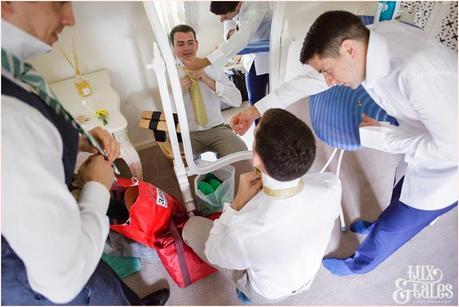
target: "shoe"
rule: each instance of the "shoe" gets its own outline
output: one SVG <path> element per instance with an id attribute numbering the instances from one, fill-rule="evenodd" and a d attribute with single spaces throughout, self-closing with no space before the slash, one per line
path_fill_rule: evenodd
<path id="1" fill-rule="evenodd" d="M 322 263 L 326 269 L 330 271 L 332 274 L 340 276 L 345 276 L 352 275 L 354 274 L 345 263 L 344 259 L 334 258 L 323 258 Z"/>
<path id="2" fill-rule="evenodd" d="M 248 297 L 242 292 L 238 289 L 236 287 L 236 293 L 239 300 L 243 303 L 247 305 L 253 304 L 252 303 Z"/>
<path id="3" fill-rule="evenodd" d="M 155 306 L 165 305 L 169 297 L 170 293 L 169 289 L 165 288 L 152 293 L 140 300 L 140 305 Z"/>
<path id="4" fill-rule="evenodd" d="M 350 229 L 352 232 L 365 235 L 369 233 L 374 223 L 362 220 L 358 220 L 351 224 Z"/>

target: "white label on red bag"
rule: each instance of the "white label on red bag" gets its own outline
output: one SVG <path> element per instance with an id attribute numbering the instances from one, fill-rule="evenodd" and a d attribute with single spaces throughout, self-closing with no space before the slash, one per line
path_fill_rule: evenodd
<path id="1" fill-rule="evenodd" d="M 165 208 L 169 207 L 168 206 L 166 197 L 163 191 L 162 191 L 157 188 L 156 187 L 157 195 L 157 200 L 156 198 L 157 205 L 159 205 Z"/>

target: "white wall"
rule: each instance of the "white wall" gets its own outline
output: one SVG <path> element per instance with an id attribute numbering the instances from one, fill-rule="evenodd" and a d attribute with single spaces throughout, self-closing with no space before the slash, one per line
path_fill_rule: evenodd
<path id="1" fill-rule="evenodd" d="M 151 62 L 154 35 L 144 10 L 142 2 L 124 2 L 73 2 L 76 23 L 74 27 L 66 28 L 61 35 L 59 42 L 67 52 L 71 54 L 72 42 L 74 36 L 82 74 L 102 69 L 106 69 L 111 76 L 113 88 L 121 95 L 121 110 L 128 121 L 128 131 L 131 141 L 135 146 L 140 147 L 151 144 L 153 137 L 150 132 L 138 127 L 138 121 L 142 110 L 162 110 L 156 81 L 153 71 L 146 71 L 145 66 Z M 209 1 L 204 2 L 196 2 L 197 7 L 198 37 L 200 44 L 200 54 L 206 56 L 222 39 L 222 25 L 216 16 L 209 12 Z M 44 76 L 48 82 L 52 82 L 72 77 L 74 72 L 61 53 L 56 48 L 51 53 L 34 58 L 30 61 Z"/>
<path id="2" fill-rule="evenodd" d="M 145 130 L 137 127 L 139 115 L 142 110 L 160 109 L 160 101 L 153 72 L 145 70 L 145 66 L 151 59 L 152 55 L 153 33 L 143 8 L 142 2 L 73 2 L 76 24 L 73 28 L 68 28 L 61 34 L 60 41 L 61 45 L 69 52 L 71 51 L 72 41 L 74 35 L 82 73 L 86 73 L 102 69 L 108 70 L 112 80 L 112 86 L 121 96 L 121 110 L 128 120 L 128 131 L 132 142 L 137 145 L 148 140 L 152 140 L 152 134 Z M 71 77 L 74 73 L 56 47 L 53 52 L 33 59 L 32 63 L 36 66 L 37 70 L 43 73 L 48 82 L 51 82 Z"/>
<path id="3" fill-rule="evenodd" d="M 197 29 L 195 29 L 197 32 L 197 37 L 199 41 L 199 46 L 198 55 L 204 56 L 208 54 L 213 51 L 216 46 L 223 41 L 223 24 L 219 21 L 219 17 L 210 12 L 210 1 L 197 1 L 193 3 L 197 6 Z"/>

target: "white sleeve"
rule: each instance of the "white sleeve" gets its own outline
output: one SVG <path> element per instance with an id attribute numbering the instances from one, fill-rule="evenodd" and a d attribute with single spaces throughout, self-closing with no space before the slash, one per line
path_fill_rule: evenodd
<path id="1" fill-rule="evenodd" d="M 408 94 L 408 102 L 415 111 L 418 117 L 427 130 L 427 133 L 419 133 L 391 126 L 391 130 L 386 137 L 385 151 L 396 153 L 404 153 L 416 159 L 439 160 L 445 160 L 457 162 L 457 103 L 458 99 L 457 92 L 457 75 L 445 74 L 438 74 L 422 75 L 415 78 L 410 78 L 409 82 L 405 83 Z"/>
<path id="2" fill-rule="evenodd" d="M 218 69 L 214 68 L 215 76 L 215 91 L 222 101 L 227 104 L 233 107 L 239 107 L 242 102 L 242 96 L 239 90 L 235 85 L 228 77 L 222 69 Z"/>
<path id="3" fill-rule="evenodd" d="M 215 50 L 206 57 L 212 65 L 223 67 L 230 58 L 246 47 L 250 39 L 256 32 L 263 20 L 264 16 L 269 8 L 268 4 L 262 3 L 255 3 L 246 2 L 247 7 L 241 19 L 239 30 L 231 36 L 231 38 L 221 44 L 219 48 Z"/>
<path id="4" fill-rule="evenodd" d="M 80 198 L 80 203 L 76 202 L 66 186 L 62 158 L 63 145 L 57 129 L 35 109 L 14 98 L 2 96 L 2 138 L 3 146 L 2 163 L 3 169 L 2 192 L 2 232 L 11 247 L 24 262 L 31 288 L 56 303 L 66 303 L 73 299 L 82 289 L 94 271 L 100 259 L 109 228 L 108 219 L 106 213 L 110 195 L 106 188 L 98 182 L 90 182 L 84 185 Z"/>
<path id="5" fill-rule="evenodd" d="M 308 66 L 306 64 L 304 74 L 298 76 L 291 80 L 286 82 L 256 103 L 255 106 L 260 113 L 261 114 L 272 108 L 278 108 L 285 109 L 290 105 L 302 99 L 321 92 L 329 88 L 325 82 L 323 76 Z"/>
<path id="6" fill-rule="evenodd" d="M 238 239 L 237 230 L 231 227 L 231 220 L 237 212 L 229 206 L 225 208 L 225 209 L 219 219 L 216 219 L 212 228 L 205 246 L 205 254 L 209 262 L 223 268 L 241 270 L 246 269 L 249 265 L 245 251 L 242 242 Z"/>

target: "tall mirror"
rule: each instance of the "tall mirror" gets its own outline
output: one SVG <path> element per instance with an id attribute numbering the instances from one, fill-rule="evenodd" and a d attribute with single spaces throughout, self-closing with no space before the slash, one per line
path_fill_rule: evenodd
<path id="1" fill-rule="evenodd" d="M 227 8 L 219 6 L 211 7 L 211 1 L 198 2 L 178 1 L 158 1 L 153 3 L 145 2 L 144 6 L 151 23 L 160 54 L 155 54 L 164 60 L 167 72 L 166 84 L 171 88 L 171 110 L 176 110 L 180 129 L 182 143 L 179 147 L 185 155 L 188 175 L 205 173 L 234 162 L 251 158 L 254 126 L 242 137 L 236 135 L 228 124 L 231 117 L 265 96 L 269 88 L 269 68 L 270 64 L 269 43 L 274 2 L 235 2 L 236 8 Z M 212 61 L 208 66 L 196 69 L 189 69 L 189 62 L 196 58 L 202 60 L 206 58 Z M 238 43 L 224 43 L 228 40 L 238 40 Z M 163 97 L 163 106 L 169 98 Z M 163 90 L 165 96 L 170 92 Z"/>

